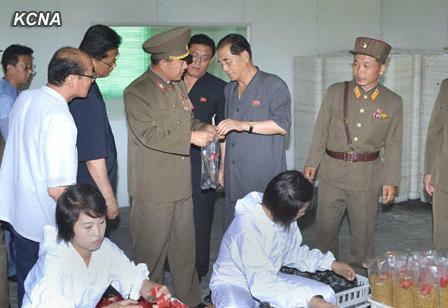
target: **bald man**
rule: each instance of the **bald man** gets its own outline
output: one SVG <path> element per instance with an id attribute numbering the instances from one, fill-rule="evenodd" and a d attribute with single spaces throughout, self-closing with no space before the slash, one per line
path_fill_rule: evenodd
<path id="1" fill-rule="evenodd" d="M 10 115 L 9 133 L 0 170 L 0 199 L 2 203 L 0 210 L 0 220 L 9 222 L 13 229 L 13 237 L 16 244 L 17 288 L 18 307 L 21 307 L 24 290 L 23 283 L 28 273 L 38 258 L 39 242 L 43 239 L 43 225 L 55 225 L 55 202 L 67 185 L 76 184 L 77 164 L 77 152 L 76 148 L 77 130 L 67 104 L 76 97 L 85 97 L 95 77 L 92 62 L 88 55 L 77 49 L 67 47 L 58 50 L 53 56 L 48 67 L 48 83 L 38 89 L 23 91 L 18 97 Z"/>

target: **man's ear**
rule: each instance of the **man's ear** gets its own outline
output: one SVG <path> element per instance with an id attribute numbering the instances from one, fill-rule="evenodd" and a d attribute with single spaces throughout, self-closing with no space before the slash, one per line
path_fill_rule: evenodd
<path id="1" fill-rule="evenodd" d="M 379 75 L 381 76 L 385 73 L 387 66 L 386 64 L 381 64 L 380 67 Z"/>
<path id="2" fill-rule="evenodd" d="M 65 79 L 63 84 L 71 88 L 75 87 L 74 86 L 75 78 L 79 78 L 79 77 L 72 74 L 71 74 L 69 75 L 68 75 Z"/>
<path id="3" fill-rule="evenodd" d="M 6 67 L 6 71 L 3 72 L 6 74 L 6 72 L 11 71 L 9 70 L 15 69 L 15 65 L 11 64 L 7 64 Z"/>
<path id="4" fill-rule="evenodd" d="M 169 61 L 167 60 L 160 60 L 159 62 L 159 66 L 163 67 L 161 68 L 166 68 L 167 66 Z"/>
<path id="5" fill-rule="evenodd" d="M 251 61 L 249 53 L 245 50 L 241 52 L 240 55 L 243 60 L 247 63 Z"/>

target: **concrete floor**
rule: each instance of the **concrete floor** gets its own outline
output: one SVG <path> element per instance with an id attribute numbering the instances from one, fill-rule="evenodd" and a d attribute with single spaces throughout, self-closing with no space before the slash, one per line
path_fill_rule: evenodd
<path id="1" fill-rule="evenodd" d="M 391 250 L 396 250 L 400 251 L 409 250 L 424 250 L 432 248 L 432 216 L 431 205 L 417 201 L 410 201 L 380 208 L 378 213 L 375 253 L 378 254 Z M 121 220 L 118 229 L 112 232 L 111 239 L 130 256 L 131 244 L 129 232 L 129 208 L 122 208 L 120 214 Z M 211 267 L 216 259 L 219 250 L 219 246 L 222 236 L 223 226 L 222 222 L 223 212 L 223 198 L 219 198 L 216 205 L 211 244 Z M 299 225 L 302 231 L 304 240 L 304 244 L 311 246 L 314 236 L 314 211 L 312 211 L 299 221 Z M 340 245 L 340 259 L 343 260 L 348 257 L 349 239 L 349 230 L 347 219 L 343 220 L 339 239 Z M 12 308 L 17 307 L 15 283 L 10 283 L 10 300 Z M 211 273 L 210 271 L 201 284 L 202 297 L 209 293 L 208 284 Z M 166 279 L 167 286 L 170 286 L 170 278 L 168 273 Z"/>

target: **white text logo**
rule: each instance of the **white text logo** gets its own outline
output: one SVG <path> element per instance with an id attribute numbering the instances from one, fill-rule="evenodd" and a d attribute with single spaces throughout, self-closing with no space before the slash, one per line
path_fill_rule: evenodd
<path id="1" fill-rule="evenodd" d="M 59 27 L 62 26 L 62 22 L 61 13 L 58 11 L 51 12 L 49 11 L 38 11 L 40 12 L 32 11 L 15 11 L 12 20 L 12 27 L 51 27 L 55 26 Z"/>

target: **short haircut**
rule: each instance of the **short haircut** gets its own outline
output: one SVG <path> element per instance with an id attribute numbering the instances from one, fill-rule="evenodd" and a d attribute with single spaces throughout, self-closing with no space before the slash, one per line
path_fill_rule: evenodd
<path id="1" fill-rule="evenodd" d="M 191 37 L 189 41 L 188 46 L 189 47 L 193 44 L 205 45 L 206 46 L 210 47 L 212 52 L 211 55 L 213 57 L 215 53 L 216 50 L 215 43 L 210 37 L 204 34 L 196 34 Z"/>
<path id="2" fill-rule="evenodd" d="M 251 47 L 249 43 L 244 36 L 241 35 L 236 33 L 232 33 L 230 34 L 229 34 L 224 37 L 218 42 L 217 49 L 219 49 L 227 45 L 230 45 L 230 50 L 231 54 L 236 55 L 240 55 L 243 51 L 247 51 L 250 57 L 251 60 L 252 58 L 252 54 Z"/>
<path id="3" fill-rule="evenodd" d="M 289 170 L 281 173 L 275 176 L 268 184 L 264 193 L 262 203 L 270 212 L 273 217 L 274 222 L 279 224 L 286 228 L 295 220 L 299 211 L 306 202 L 310 201 L 313 195 L 313 184 L 306 179 L 301 172 L 294 170 Z"/>
<path id="4" fill-rule="evenodd" d="M 3 54 L 1 60 L 3 70 L 6 74 L 7 66 L 8 65 L 16 65 L 18 62 L 18 57 L 24 55 L 30 55 L 30 57 L 33 53 L 33 50 L 30 48 L 26 46 L 15 44 L 8 46 L 3 52 Z"/>
<path id="5" fill-rule="evenodd" d="M 93 218 L 105 217 L 107 209 L 105 201 L 100 191 L 95 187 L 89 184 L 77 184 L 68 187 L 66 191 L 62 194 L 57 201 L 56 208 L 56 223 L 58 230 L 58 240 L 68 242 L 75 237 L 74 226 L 79 217 L 80 213 L 82 212 Z"/>
<path id="6" fill-rule="evenodd" d="M 86 68 L 81 59 L 81 54 L 85 53 L 76 48 L 68 47 L 63 47 L 56 51 L 49 63 L 48 68 L 48 83 L 58 86 L 62 86 L 65 80 L 68 76 L 72 74 L 74 75 L 85 74 Z"/>
<path id="7" fill-rule="evenodd" d="M 102 59 L 106 57 L 106 54 L 109 50 L 116 49 L 120 46 L 122 38 L 115 31 L 109 27 L 101 24 L 97 24 L 92 26 L 87 30 L 81 43 L 79 49 L 85 52 L 90 56 L 97 59 Z"/>
<path id="8" fill-rule="evenodd" d="M 159 64 L 161 60 L 156 58 L 155 56 L 151 54 L 150 59 L 152 65 L 157 65 Z"/>

